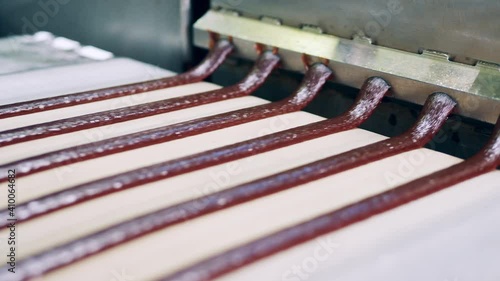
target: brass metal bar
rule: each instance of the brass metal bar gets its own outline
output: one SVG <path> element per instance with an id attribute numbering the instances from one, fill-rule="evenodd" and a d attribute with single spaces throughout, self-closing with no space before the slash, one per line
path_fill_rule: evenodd
<path id="1" fill-rule="evenodd" d="M 353 87 L 359 88 L 368 77 L 377 76 L 391 83 L 393 93 L 395 98 L 423 105 L 428 95 L 421 93 L 445 92 L 458 102 L 457 112 L 462 115 L 494 124 L 500 112 L 500 69 L 498 65 L 479 62 L 475 66 L 449 61 L 446 56 L 440 56 L 431 51 L 421 54 L 406 52 L 370 44 L 366 41 L 342 39 L 335 36 L 313 32 L 266 21 L 243 17 L 235 13 L 211 10 L 194 24 L 194 43 L 198 46 L 207 48 L 208 30 L 230 38 L 236 47 L 235 55 L 254 60 L 256 56 L 254 48 L 256 42 L 279 50 L 283 68 L 300 72 L 304 72 L 303 57 L 305 53 L 311 60 L 319 60 L 327 63 L 335 71 L 334 81 Z"/>

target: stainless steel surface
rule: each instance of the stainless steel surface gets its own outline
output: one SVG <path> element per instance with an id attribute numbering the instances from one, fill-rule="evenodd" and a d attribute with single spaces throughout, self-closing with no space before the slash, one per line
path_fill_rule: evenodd
<path id="1" fill-rule="evenodd" d="M 478 60 L 500 63 L 500 1 L 482 0 L 445 0 L 441 1 L 419 0 L 363 0 L 359 1 L 341 0 L 310 0 L 306 1 L 294 0 L 212 0 L 212 7 L 222 7 L 239 11 L 246 17 L 258 18 L 262 16 L 268 16 L 280 19 L 286 26 L 300 27 L 303 23 L 318 26 L 328 34 L 350 39 L 356 34 L 363 34 L 371 38 L 375 44 L 416 53 L 424 49 L 430 49 L 448 53 L 457 61 L 473 64 Z"/>
<path id="2" fill-rule="evenodd" d="M 5 36 L 17 34 L 30 34 L 44 30 L 81 42 L 82 44 L 95 46 L 111 52 L 118 56 L 128 57 L 170 69 L 179 72 L 183 70 L 185 61 L 189 59 L 187 47 L 191 45 L 189 38 L 189 29 L 186 24 L 190 11 L 189 1 L 179 0 L 132 1 L 114 0 L 15 0 L 0 0 L 0 36 Z"/>
<path id="3" fill-rule="evenodd" d="M 459 114 L 494 124 L 500 112 L 500 69 L 498 65 L 483 63 L 473 66 L 449 61 L 440 52 L 425 52 L 421 55 L 369 44 L 364 40 L 349 40 L 287 26 L 235 15 L 231 13 L 211 10 L 195 23 L 194 39 L 197 46 L 207 47 L 209 35 L 208 30 L 231 37 L 237 48 L 237 55 L 251 59 L 256 59 L 255 43 L 277 47 L 282 58 L 284 68 L 304 72 L 302 53 L 311 56 L 310 61 L 327 59 L 329 65 L 334 71 L 334 80 L 343 84 L 359 88 L 364 80 L 371 76 L 381 76 L 392 84 L 395 97 L 422 105 L 427 96 L 433 92 L 442 91 L 454 97 L 459 103 Z"/>
<path id="4" fill-rule="evenodd" d="M 36 69 L 47 68 L 58 66 L 83 63 L 95 61 L 107 60 L 113 57 L 112 53 L 90 46 L 83 46 L 78 42 L 62 37 L 56 37 L 52 34 L 47 32 L 38 32 L 33 35 L 11 36 L 0 39 L 0 75 L 4 75 L 9 74 Z"/>

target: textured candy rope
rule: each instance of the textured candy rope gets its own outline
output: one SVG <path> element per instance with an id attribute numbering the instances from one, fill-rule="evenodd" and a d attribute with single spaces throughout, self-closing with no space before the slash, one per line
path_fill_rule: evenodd
<path id="1" fill-rule="evenodd" d="M 30 174 L 72 163 L 79 162 L 104 156 L 151 145 L 165 142 L 246 123 L 300 110 L 308 104 L 316 95 L 332 72 L 329 68 L 320 63 L 310 68 L 301 84 L 294 94 L 285 100 L 202 118 L 117 137 L 83 145 L 68 148 L 17 161 L 0 166 L 0 171 L 11 169 L 16 169 L 16 175 L 21 176 Z M 0 182 L 7 179 L 5 174 L 0 176 Z"/>
<path id="2" fill-rule="evenodd" d="M 6 146 L 14 144 L 77 131 L 126 121 L 169 112 L 238 97 L 249 95 L 262 85 L 266 79 L 279 62 L 279 57 L 271 52 L 264 52 L 260 56 L 255 65 L 247 76 L 242 81 L 237 84 L 224 88 L 187 96 L 175 98 L 128 107 L 64 119 L 0 132 L 0 146 Z"/>
<path id="3" fill-rule="evenodd" d="M 15 280 L 25 280 L 42 275 L 54 270 L 118 245 L 175 224 L 261 197 L 333 174 L 338 172 L 405 151 L 422 146 L 435 135 L 455 106 L 455 102 L 445 94 L 438 93 L 430 96 L 427 101 L 417 123 L 406 133 L 401 136 L 353 150 L 281 173 L 245 184 L 220 192 L 173 206 L 118 224 L 98 232 L 46 251 L 21 261 Z M 350 159 L 357 156 L 357 160 L 353 161 Z M 309 68 L 310 72 L 314 67 Z"/>
<path id="4" fill-rule="evenodd" d="M 214 47 L 203 61 L 198 65 L 192 69 L 184 73 L 175 76 L 126 85 L 124 85 L 72 94 L 59 96 L 0 106 L 0 119 L 28 114 L 76 105 L 109 99 L 129 95 L 167 88 L 175 86 L 197 82 L 204 79 L 214 72 L 217 68 L 233 50 L 233 46 L 229 41 L 221 40 L 216 43 Z"/>
<path id="5" fill-rule="evenodd" d="M 112 176 L 76 186 L 35 199 L 20 205 L 16 206 L 17 221 L 18 223 L 96 198 L 145 184 L 216 165 L 272 150 L 357 127 L 371 115 L 389 89 L 389 85 L 382 79 L 374 77 L 367 80 L 364 84 L 353 106 L 345 113 L 338 117 L 306 125 L 250 140 L 176 159 Z M 0 210 L 0 228 L 5 227 L 8 223 L 9 210 Z"/>
<path id="6" fill-rule="evenodd" d="M 210 280 L 276 253 L 313 239 L 325 234 L 330 233 L 398 207 L 405 204 L 442 190 L 464 181 L 494 170 L 500 165 L 500 118 L 489 142 L 481 151 L 471 158 L 465 161 L 440 171 L 436 172 L 390 190 L 368 198 L 308 221 L 272 234 L 208 259 L 160 280 L 163 281 L 201 281 Z"/>

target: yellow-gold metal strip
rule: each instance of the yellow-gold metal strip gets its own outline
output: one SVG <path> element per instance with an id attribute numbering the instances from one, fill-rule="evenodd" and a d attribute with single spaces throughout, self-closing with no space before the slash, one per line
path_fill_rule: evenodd
<path id="1" fill-rule="evenodd" d="M 255 43 L 261 44 L 278 48 L 285 69 L 304 72 L 302 53 L 315 58 L 327 59 L 329 66 L 335 71 L 334 81 L 359 88 L 369 76 L 380 76 L 392 84 L 394 97 L 422 105 L 430 93 L 438 91 L 444 92 L 455 98 L 459 104 L 459 114 L 490 123 L 495 123 L 500 113 L 500 68 L 496 64 L 479 63 L 475 66 L 449 61 L 445 57 L 426 52 L 417 54 L 396 50 L 359 41 L 344 39 L 333 36 L 244 17 L 222 11 L 210 10 L 194 24 L 194 44 L 201 47 L 208 47 L 209 31 L 232 38 L 237 50 L 236 55 L 250 59 L 256 59 Z"/>

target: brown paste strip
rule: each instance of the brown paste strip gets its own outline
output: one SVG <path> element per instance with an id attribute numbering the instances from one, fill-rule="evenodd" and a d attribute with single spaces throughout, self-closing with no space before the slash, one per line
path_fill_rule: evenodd
<path id="1" fill-rule="evenodd" d="M 353 106 L 345 113 L 338 117 L 306 125 L 250 140 L 241 142 L 173 160 L 130 171 L 73 187 L 38 198 L 16 206 L 18 223 L 25 221 L 68 207 L 85 202 L 92 199 L 134 187 L 212 166 L 254 155 L 331 134 L 357 127 L 371 115 L 389 89 L 389 85 L 381 78 L 374 77 L 367 80 L 362 87 L 360 93 Z M 9 210 L 0 210 L 0 228 L 5 227 L 8 223 Z"/>
<path id="2" fill-rule="evenodd" d="M 359 148 L 306 165 L 209 195 L 182 203 L 142 216 L 132 219 L 30 257 L 19 263 L 19 269 L 14 280 L 27 280 L 47 273 L 93 255 L 100 252 L 175 224 L 224 209 L 290 188 L 387 157 L 422 146 L 434 136 L 452 111 L 456 104 L 450 97 L 442 93 L 435 93 L 429 97 L 417 122 L 410 130 L 400 136 Z"/>
<path id="3" fill-rule="evenodd" d="M 255 65 L 248 75 L 239 83 L 225 88 L 182 97 L 175 98 L 107 111 L 69 118 L 5 131 L 0 133 L 0 147 L 43 138 L 77 131 L 102 126 L 169 112 L 224 100 L 249 95 L 262 85 L 266 79 L 279 62 L 279 57 L 270 51 L 262 53 Z"/>
<path id="4" fill-rule="evenodd" d="M 197 119 L 117 137 L 83 145 L 68 148 L 20 160 L 0 166 L 0 170 L 15 169 L 17 176 L 27 175 L 68 164 L 82 161 L 152 145 L 229 127 L 287 113 L 298 111 L 307 105 L 315 96 L 332 73 L 329 68 L 321 64 L 316 64 L 305 74 L 305 78 L 295 93 L 288 98 L 280 101 Z M 5 172 L 0 177 L 0 182 L 8 180 Z"/>
<path id="5" fill-rule="evenodd" d="M 494 170 L 500 165 L 500 117 L 493 134 L 488 144 L 478 153 L 470 159 L 450 167 L 415 180 L 390 190 L 349 205 L 329 213 L 300 224 L 293 226 L 205 260 L 167 277 L 160 279 L 164 281 L 200 281 L 211 280 L 266 257 L 308 241 L 325 234 L 330 233 L 411 202 L 447 188 L 459 183 Z"/>
<path id="6" fill-rule="evenodd" d="M 115 98 L 127 95 L 137 94 L 149 91 L 157 90 L 190 83 L 198 82 L 204 79 L 214 72 L 217 68 L 233 50 L 233 46 L 229 41 L 223 40 L 219 40 L 215 45 L 206 58 L 198 65 L 192 69 L 184 73 L 175 76 L 148 81 L 90 91 L 35 100 L 0 106 L 0 119 L 23 115 L 66 107 L 98 101 Z"/>

